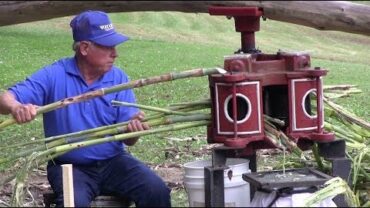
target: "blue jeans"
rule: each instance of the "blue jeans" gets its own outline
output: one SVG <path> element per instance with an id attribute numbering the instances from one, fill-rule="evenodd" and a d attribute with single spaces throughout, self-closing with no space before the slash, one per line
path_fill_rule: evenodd
<path id="1" fill-rule="evenodd" d="M 96 162 L 90 165 L 73 165 L 73 178 L 75 207 L 89 207 L 92 200 L 97 196 L 107 194 L 123 197 L 135 202 L 136 207 L 171 207 L 170 190 L 165 184 L 162 179 L 143 163 L 127 153 L 123 153 L 110 159 Z M 49 161 L 47 168 L 47 177 L 54 192 L 57 196 L 56 203 L 56 207 L 63 207 L 63 192 L 62 171 L 61 164 L 56 161 Z"/>

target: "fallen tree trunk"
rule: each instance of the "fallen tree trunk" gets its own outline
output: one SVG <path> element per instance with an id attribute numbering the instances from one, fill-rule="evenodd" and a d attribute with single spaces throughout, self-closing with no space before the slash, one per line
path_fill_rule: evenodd
<path id="1" fill-rule="evenodd" d="M 0 3 L 0 26 L 10 25 L 15 24 L 48 19 L 59 17 L 74 15 L 86 9 L 97 10 L 102 10 L 108 12 L 124 12 L 147 11 L 172 11 L 192 13 L 208 13 L 208 6 L 213 5 L 236 6 L 255 6 L 263 8 L 264 16 L 268 19 L 302 25 L 315 28 L 319 30 L 332 30 L 360 34 L 370 36 L 370 6 L 355 3 L 340 1 L 4 1 Z"/>

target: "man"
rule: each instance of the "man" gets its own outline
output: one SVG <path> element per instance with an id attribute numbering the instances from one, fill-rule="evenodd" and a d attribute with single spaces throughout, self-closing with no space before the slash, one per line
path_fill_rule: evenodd
<path id="1" fill-rule="evenodd" d="M 103 12 L 89 10 L 77 15 L 70 23 L 74 40 L 73 49 L 75 53 L 74 57 L 64 58 L 39 70 L 23 81 L 11 87 L 0 96 L 0 114 L 11 114 L 19 124 L 31 121 L 35 118 L 37 107 L 58 101 L 62 99 L 113 85 L 129 82 L 127 75 L 113 64 L 118 55 L 115 46 L 128 40 L 126 36 L 116 32 L 107 14 Z M 68 152 L 49 162 L 47 168 L 47 176 L 52 188 L 57 196 L 57 206 L 63 206 L 62 173 L 60 164 L 73 164 L 73 172 L 75 197 L 75 207 L 87 207 L 96 196 L 104 194 L 112 194 L 132 200 L 138 207 L 147 206 L 170 206 L 170 191 L 160 177 L 159 177 L 144 164 L 133 157 L 124 150 L 124 145 L 134 145 L 139 138 L 132 138 L 123 142 L 111 142 L 82 148 Z M 45 137 L 47 137 L 79 131 L 129 120 L 128 132 L 140 131 L 149 129 L 148 125 L 141 121 L 145 115 L 136 108 L 112 107 L 111 100 L 119 100 L 129 102 L 136 102 L 134 92 L 130 89 L 75 104 L 49 112 L 43 115 Z"/>

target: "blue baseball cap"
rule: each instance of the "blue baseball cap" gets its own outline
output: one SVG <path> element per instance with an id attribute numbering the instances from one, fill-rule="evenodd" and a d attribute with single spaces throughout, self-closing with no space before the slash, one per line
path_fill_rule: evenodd
<path id="1" fill-rule="evenodd" d="M 110 47 L 115 46 L 130 39 L 122 34 L 117 33 L 114 28 L 107 14 L 101 11 L 96 11 L 88 10 L 81 13 L 75 17 L 71 20 L 70 25 L 72 29 L 73 37 L 74 41 L 84 41 L 88 40 L 101 45 Z"/>

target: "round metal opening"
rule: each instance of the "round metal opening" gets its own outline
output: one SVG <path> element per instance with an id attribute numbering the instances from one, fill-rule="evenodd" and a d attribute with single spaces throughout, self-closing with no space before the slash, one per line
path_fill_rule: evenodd
<path id="1" fill-rule="evenodd" d="M 316 89 L 312 89 L 308 91 L 307 91 L 303 97 L 302 102 L 302 107 L 305 114 L 307 116 L 311 118 L 316 118 L 317 116 L 317 108 L 312 108 L 313 105 L 317 106 L 316 105 Z"/>
<path id="2" fill-rule="evenodd" d="M 251 106 L 250 100 L 244 95 L 237 92 L 236 97 L 237 117 L 237 123 L 242 123 L 246 121 L 250 116 L 251 112 L 250 106 Z M 233 123 L 234 121 L 233 108 L 234 110 L 232 95 L 230 95 L 226 98 L 225 102 L 224 107 L 225 114 L 228 121 Z"/>

